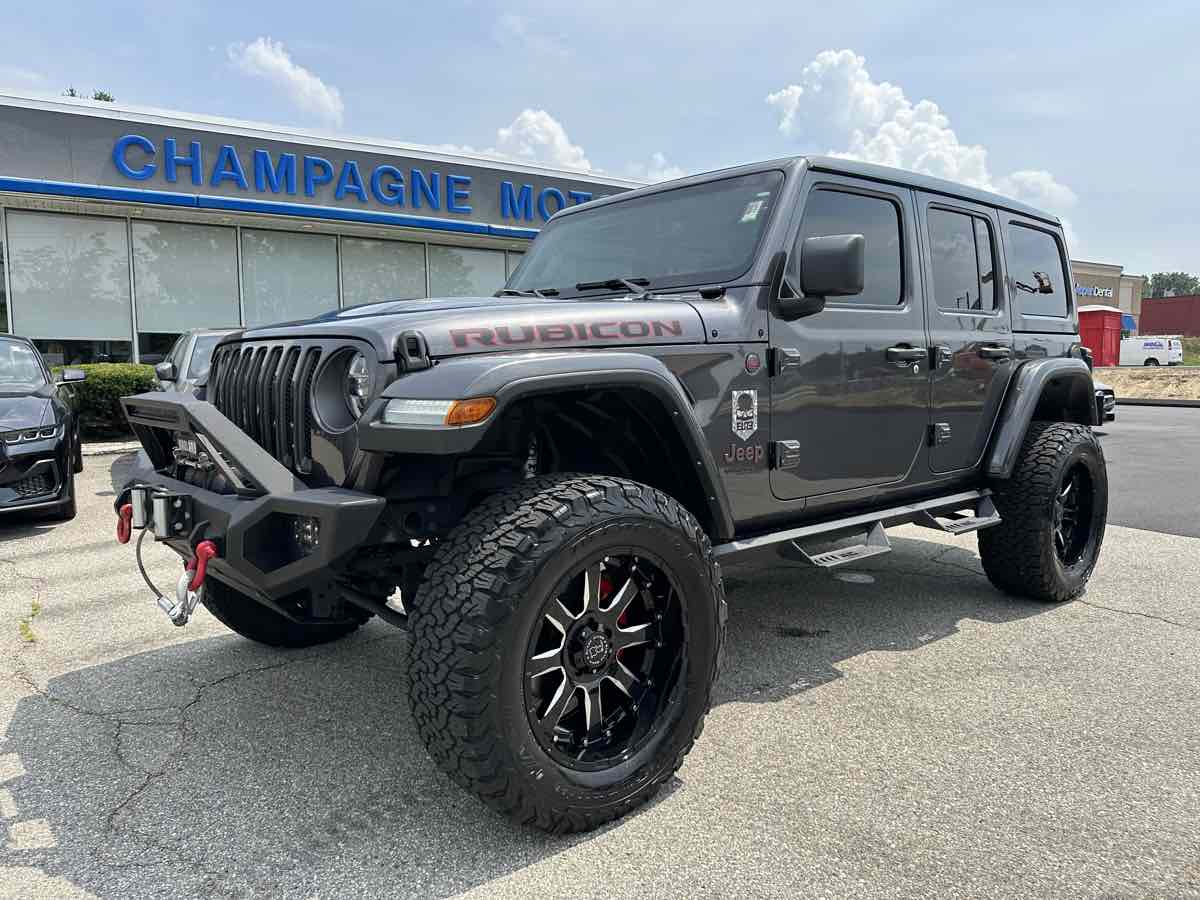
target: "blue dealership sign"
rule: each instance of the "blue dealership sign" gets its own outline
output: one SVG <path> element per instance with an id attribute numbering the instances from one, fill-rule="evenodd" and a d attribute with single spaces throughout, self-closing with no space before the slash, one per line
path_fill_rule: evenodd
<path id="1" fill-rule="evenodd" d="M 511 177 L 488 178 L 494 193 L 486 199 L 482 212 L 477 207 L 479 168 L 445 169 L 430 161 L 415 161 L 402 166 L 376 157 L 366 162 L 350 157 L 335 162 L 322 155 L 256 146 L 246 149 L 229 142 L 207 150 L 200 140 L 180 140 L 175 136 L 163 136 L 158 142 L 142 134 L 128 133 L 116 139 L 111 152 L 112 163 L 123 178 L 139 182 L 159 181 L 174 188 L 189 184 L 195 189 L 252 194 L 260 199 L 273 196 L 321 201 L 339 206 L 369 206 L 462 216 L 498 215 L 501 220 L 530 223 L 546 221 L 561 209 L 591 200 L 594 192 L 569 185 L 519 183 Z"/>

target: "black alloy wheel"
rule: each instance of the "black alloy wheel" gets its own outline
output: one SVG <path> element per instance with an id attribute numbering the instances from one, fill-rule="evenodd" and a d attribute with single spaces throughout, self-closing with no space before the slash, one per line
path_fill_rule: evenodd
<path id="1" fill-rule="evenodd" d="M 529 722 L 543 750 L 568 768 L 587 770 L 605 769 L 631 757 L 663 726 L 660 711 L 685 661 L 685 624 L 677 590 L 667 574 L 650 559 L 629 553 L 598 558 L 563 580 L 543 602 L 540 621 L 533 629 L 526 657 L 525 699 Z"/>
<path id="2" fill-rule="evenodd" d="M 1090 540 L 1092 528 L 1092 510 L 1094 495 L 1091 479 L 1086 466 L 1076 463 L 1065 474 L 1054 504 L 1054 529 L 1055 551 L 1060 562 L 1065 566 L 1071 566 L 1079 561 Z"/>
<path id="3" fill-rule="evenodd" d="M 585 831 L 625 814 L 651 799 L 682 763 L 702 729 L 719 666 L 725 631 L 726 607 L 719 566 L 709 540 L 693 515 L 674 499 L 649 486 L 613 476 L 558 473 L 533 477 L 485 499 L 438 545 L 410 606 L 410 701 L 414 722 L 432 758 L 458 783 L 513 820 L 557 833 Z"/>

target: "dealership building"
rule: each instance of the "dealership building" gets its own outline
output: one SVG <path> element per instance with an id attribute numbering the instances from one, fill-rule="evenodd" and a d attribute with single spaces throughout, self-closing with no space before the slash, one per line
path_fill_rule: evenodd
<path id="1" fill-rule="evenodd" d="M 251 326 L 307 318 L 329 310 L 383 299 L 490 294 L 500 288 L 541 225 L 559 209 L 636 186 L 635 182 L 387 143 L 318 136 L 274 127 L 83 101 L 0 95 L 0 330 L 32 337 L 52 364 L 159 359 L 186 328 Z"/>

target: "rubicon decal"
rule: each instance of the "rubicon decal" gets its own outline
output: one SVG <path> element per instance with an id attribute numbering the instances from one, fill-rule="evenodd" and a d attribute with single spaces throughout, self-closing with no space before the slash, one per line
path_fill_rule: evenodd
<path id="1" fill-rule="evenodd" d="M 634 340 L 647 338 L 680 337 L 684 334 L 680 320 L 624 320 L 618 321 L 583 322 L 522 325 L 502 325 L 494 327 L 451 329 L 449 333 L 455 347 L 522 345 L 540 343 L 564 343 L 595 340 L 606 341 Z"/>

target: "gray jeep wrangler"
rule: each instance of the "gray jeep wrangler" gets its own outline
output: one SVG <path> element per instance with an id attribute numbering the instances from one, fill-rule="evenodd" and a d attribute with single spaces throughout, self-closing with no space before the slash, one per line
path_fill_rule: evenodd
<path id="1" fill-rule="evenodd" d="M 909 522 L 955 534 L 976 531 L 983 568 L 1000 591 L 1056 603 L 1080 596 L 1095 565 L 1106 523 L 1107 483 L 1091 375 L 1080 344 L 1060 220 L 1009 199 L 926 177 L 838 159 L 796 158 L 745 166 L 625 193 L 561 211 L 548 223 L 508 282 L 494 297 L 392 301 L 340 310 L 310 321 L 246 331 L 223 340 L 196 395 L 154 393 L 127 398 L 123 405 L 150 462 L 117 498 L 119 539 L 139 528 L 176 550 L 187 563 L 173 594 L 158 603 L 180 625 L 198 603 L 247 639 L 281 647 L 311 646 L 344 637 L 373 616 L 410 629 L 411 714 L 431 756 L 453 779 L 516 820 L 559 832 L 591 829 L 646 802 L 677 768 L 700 733 L 722 656 L 726 609 L 719 562 L 741 554 L 777 552 L 819 567 L 846 565 L 889 550 L 887 527 Z"/>

